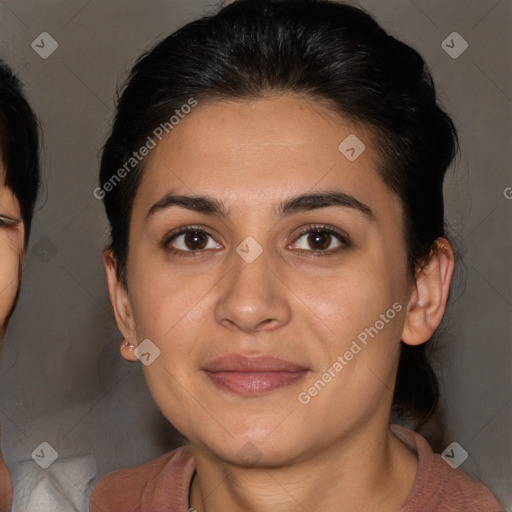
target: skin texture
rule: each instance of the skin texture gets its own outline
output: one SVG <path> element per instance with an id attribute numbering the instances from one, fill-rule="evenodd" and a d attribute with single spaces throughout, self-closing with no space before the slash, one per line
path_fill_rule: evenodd
<path id="1" fill-rule="evenodd" d="M 5 186 L 5 181 L 2 167 L 1 169 L 0 186 L 0 260 L 2 263 L 0 269 L 0 339 L 3 339 L 9 318 L 15 303 L 19 288 L 21 266 L 24 255 L 24 229 L 18 202 L 12 191 Z M 1 220 L 2 216 L 17 221 L 15 225 L 3 225 Z"/>
<path id="2" fill-rule="evenodd" d="M 126 287 L 116 280 L 116 258 L 107 250 L 104 255 L 109 291 L 119 329 L 131 345 L 150 339 L 162 353 L 144 372 L 152 395 L 166 417 L 189 439 L 198 471 L 191 486 L 191 506 L 200 512 L 293 510 L 362 510 L 397 511 L 412 487 L 418 460 L 388 429 L 400 340 L 412 345 L 426 342 L 442 320 L 453 270 L 453 254 L 447 241 L 440 239 L 427 266 L 412 281 L 407 275 L 401 202 L 384 183 L 377 170 L 379 162 L 371 131 L 342 119 L 317 100 L 290 94 L 249 101 L 199 104 L 150 154 L 135 201 L 131 221 Z M 202 370 L 206 362 L 227 354 L 272 355 L 308 368 L 306 376 L 293 384 L 259 396 L 241 396 L 215 386 Z M 395 302 L 403 307 L 306 406 L 298 401 L 298 394 L 312 386 L 349 348 L 360 332 L 376 323 Z M 280 216 L 274 211 L 279 203 L 302 193 L 345 192 L 371 208 L 373 219 L 353 208 L 332 206 Z M 228 212 L 226 219 L 173 206 L 148 216 L 150 208 L 169 192 L 185 195 L 205 195 L 223 202 Z M 348 245 L 327 236 L 327 256 L 301 231 L 321 224 L 338 229 L 349 239 Z M 169 241 L 169 233 L 191 225 L 209 230 L 203 251 L 192 253 L 184 235 Z M 349 161 L 337 148 L 349 134 L 355 134 L 367 148 L 355 161 Z M 264 250 L 252 263 L 247 263 L 235 250 L 249 236 Z M 239 455 L 250 447 L 258 455 L 252 463 L 244 464 Z M 136 361 L 134 350 L 123 344 L 120 351 L 127 360 Z M 168 247 L 183 251 L 169 254 Z"/>
<path id="3" fill-rule="evenodd" d="M 1 166 L 0 171 L 0 290 L 0 344 L 3 339 L 8 321 L 15 305 L 20 283 L 20 274 L 22 262 L 24 255 L 24 229 L 18 202 L 13 194 L 5 185 L 4 170 Z M 9 511 L 12 501 L 12 483 L 10 474 L 0 450 L 0 511 Z M 19 221 L 12 225 L 2 225 L 1 216 Z"/>

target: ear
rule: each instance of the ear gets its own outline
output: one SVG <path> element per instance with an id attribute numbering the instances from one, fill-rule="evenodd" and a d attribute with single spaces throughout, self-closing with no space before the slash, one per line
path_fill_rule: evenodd
<path id="1" fill-rule="evenodd" d="M 454 254 L 450 243 L 445 238 L 438 238 L 435 242 L 428 261 L 425 266 L 417 272 L 413 291 L 407 309 L 404 328 L 402 333 L 401 340 L 408 345 L 418 345 L 429 340 L 441 322 L 445 311 L 455 264 Z"/>
<path id="2" fill-rule="evenodd" d="M 117 261 L 111 249 L 108 249 L 103 252 L 103 262 L 105 267 L 108 291 L 111 304 L 113 308 L 116 321 L 119 330 L 124 337 L 120 347 L 121 354 L 127 361 L 136 361 L 137 359 L 134 353 L 134 346 L 136 346 L 136 334 L 135 325 L 131 305 L 126 287 L 117 277 Z M 124 342 L 128 340 L 128 345 Z"/>

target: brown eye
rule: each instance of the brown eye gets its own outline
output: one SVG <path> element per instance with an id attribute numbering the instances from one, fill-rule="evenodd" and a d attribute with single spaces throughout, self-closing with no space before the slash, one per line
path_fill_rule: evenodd
<path id="1" fill-rule="evenodd" d="M 204 249 L 208 243 L 207 236 L 204 232 L 196 231 L 192 231 L 185 234 L 184 239 L 185 244 L 188 249 L 193 250 Z"/>
<path id="2" fill-rule="evenodd" d="M 171 236 L 166 240 L 165 245 L 169 251 L 179 253 L 186 253 L 199 252 L 208 249 L 219 249 L 223 246 L 217 243 L 216 243 L 211 234 L 201 229 L 196 229 L 186 228 Z"/>
<path id="3" fill-rule="evenodd" d="M 310 233 L 307 240 L 311 248 L 317 250 L 324 250 L 328 249 L 331 243 L 332 238 L 331 234 L 324 231 L 318 231 Z"/>
<path id="4" fill-rule="evenodd" d="M 296 240 L 292 245 L 291 248 L 300 250 L 306 252 L 329 255 L 349 247 L 349 243 L 347 237 L 332 228 L 319 226 L 311 227 L 301 232 Z"/>

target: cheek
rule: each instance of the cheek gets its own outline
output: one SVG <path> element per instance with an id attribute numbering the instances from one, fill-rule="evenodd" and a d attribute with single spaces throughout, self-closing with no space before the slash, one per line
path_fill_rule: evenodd
<path id="1" fill-rule="evenodd" d="M 328 411 L 339 419 L 348 414 L 358 417 L 364 409 L 373 410 L 386 393 L 386 388 L 393 388 L 393 373 L 399 351 L 405 308 L 403 301 L 406 279 L 398 263 L 395 267 L 393 261 L 382 257 L 382 253 L 373 255 L 369 253 L 356 258 L 344 268 L 322 281 L 309 283 L 309 287 L 298 288 L 300 283 L 307 284 L 304 280 L 297 280 L 294 289 L 312 309 L 311 319 L 320 329 L 324 323 L 327 327 L 320 336 L 316 335 L 316 355 L 318 362 L 317 370 L 303 388 L 302 399 L 309 400 L 308 411 L 314 415 L 323 414 Z"/>
<path id="2" fill-rule="evenodd" d="M 196 419 L 197 398 L 200 394 L 195 387 L 198 375 L 197 364 L 206 349 L 205 340 L 211 326 L 212 305 L 209 300 L 208 292 L 213 286 L 208 278 L 175 276 L 171 278 L 163 273 L 156 277 L 157 271 L 153 266 L 153 272 L 139 272 L 131 284 L 133 295 L 132 304 L 137 342 L 149 339 L 158 347 L 159 355 L 151 365 L 144 367 L 145 378 L 155 403 L 159 406 L 169 421 L 181 432 L 194 431 Z"/>
<path id="3" fill-rule="evenodd" d="M 19 252 L 10 241 L 0 237 L 0 325 L 4 325 L 5 321 L 13 306 L 18 289 L 20 276 L 19 259 L 20 257 Z"/>
<path id="4" fill-rule="evenodd" d="M 380 254 L 358 254 L 346 261 L 339 269 L 324 276 L 306 276 L 297 272 L 289 278 L 288 285 L 310 312 L 311 321 L 325 325 L 326 334 L 341 344 L 357 335 L 361 330 L 374 324 L 396 301 L 402 302 L 406 283 L 405 275 L 398 268 L 386 263 L 386 259 Z"/>
<path id="5" fill-rule="evenodd" d="M 150 338 L 161 344 L 178 341 L 175 335 L 184 329 L 194 325 L 199 329 L 201 320 L 204 316 L 205 305 L 208 301 L 208 291 L 211 291 L 215 284 L 215 276 L 207 274 L 186 276 L 181 273 L 167 271 L 153 267 L 151 270 L 147 269 L 136 271 L 130 284 L 135 325 L 138 339 Z"/>

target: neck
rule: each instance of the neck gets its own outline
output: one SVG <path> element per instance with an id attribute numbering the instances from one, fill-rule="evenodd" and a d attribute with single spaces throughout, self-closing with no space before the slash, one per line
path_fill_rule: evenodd
<path id="1" fill-rule="evenodd" d="M 398 440 L 387 425 L 377 425 L 355 429 L 334 444 L 308 455 L 293 463 L 263 468 L 244 468 L 224 461 L 196 446 L 191 446 L 196 465 L 196 475 L 191 485 L 190 506 L 200 512 L 218 512 L 228 510 L 235 512 L 264 512 L 278 510 L 283 512 L 334 510 L 338 512 L 347 512 L 355 510 L 372 510 L 380 512 L 396 512 L 405 500 L 413 485 L 418 465 L 416 455 Z"/>

